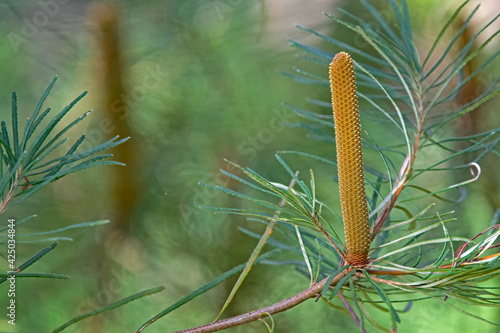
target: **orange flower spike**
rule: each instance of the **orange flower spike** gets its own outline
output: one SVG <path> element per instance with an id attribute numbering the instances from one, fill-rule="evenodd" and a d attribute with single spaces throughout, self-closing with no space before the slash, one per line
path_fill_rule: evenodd
<path id="1" fill-rule="evenodd" d="M 354 267 L 364 267 L 368 262 L 368 254 L 370 247 L 370 231 L 368 211 L 364 181 L 362 146 L 355 73 L 352 58 L 346 52 L 340 52 L 334 58 L 330 65 L 330 81 L 334 119 L 340 196 L 345 236 L 345 241 L 347 252 L 346 261 Z"/>

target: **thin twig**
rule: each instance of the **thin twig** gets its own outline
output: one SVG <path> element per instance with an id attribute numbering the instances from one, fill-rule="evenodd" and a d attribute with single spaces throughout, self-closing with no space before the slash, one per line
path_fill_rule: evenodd
<path id="1" fill-rule="evenodd" d="M 407 284 L 401 282 L 389 280 L 378 278 L 370 274 L 370 278 L 375 281 L 389 285 L 401 285 L 403 286 Z M 359 271 L 355 273 L 355 275 L 361 278 L 365 278 L 365 276 L 361 271 L 360 273 Z M 372 272 L 367 271 L 367 272 L 372 273 Z"/>
<path id="2" fill-rule="evenodd" d="M 321 234 L 325 236 L 332 245 L 334 248 L 342 258 L 345 262 L 345 251 L 341 251 L 335 243 L 331 237 L 325 229 L 321 223 L 319 219 L 315 213 L 313 216 L 313 217 L 316 222 L 316 226 L 317 226 Z"/>
<path id="3" fill-rule="evenodd" d="M 20 175 L 20 170 L 16 172 L 16 175 L 13 184 L 12 184 L 8 193 L 4 201 L 2 203 L 1 201 L 0 210 L 0 214 L 3 213 L 4 210 L 6 206 L 12 197 L 13 193 L 16 188 L 19 181 Z"/>
<path id="4" fill-rule="evenodd" d="M 372 241 L 380 230 L 394 207 L 399 196 L 405 186 L 409 182 L 416 156 L 419 150 L 419 143 L 423 133 L 423 129 L 422 125 L 423 121 L 423 112 L 418 112 L 422 117 L 422 121 L 419 122 L 419 126 L 412 149 L 411 155 L 408 155 L 403 163 L 398 176 L 394 184 L 398 184 L 406 175 L 405 181 L 401 183 L 391 199 L 384 207 L 381 213 L 373 224 L 370 232 L 371 236 L 370 237 Z"/>
<path id="5" fill-rule="evenodd" d="M 367 333 L 364 327 L 362 327 L 361 322 L 359 318 L 355 312 L 345 298 L 339 290 L 337 293 L 337 294 L 340 299 L 344 305 L 347 309 L 354 320 L 359 329 L 362 330 L 362 333 Z"/>
<path id="6" fill-rule="evenodd" d="M 412 167 L 408 164 L 410 159 L 408 155 L 403 164 L 398 177 L 395 182 L 395 184 L 399 184 L 399 187 L 398 188 L 392 197 L 390 201 L 387 202 L 382 211 L 373 225 L 370 232 L 372 242 L 378 232 L 382 227 L 385 221 L 389 215 L 393 208 L 401 192 L 405 185 L 404 181 L 400 184 L 400 182 L 405 173 L 405 169 L 408 170 Z"/>
<path id="7" fill-rule="evenodd" d="M 293 296 L 279 302 L 247 313 L 208 324 L 201 326 L 181 331 L 175 332 L 176 333 L 203 333 L 214 332 L 237 326 L 257 320 L 267 317 L 276 313 L 282 312 L 294 307 L 307 300 L 316 297 L 320 295 L 328 278 L 326 278 L 321 281 L 313 285 L 301 292 Z M 342 278 L 352 270 L 351 268 L 345 270 L 340 274 L 334 278 L 330 284 L 332 286 L 336 285 Z"/>

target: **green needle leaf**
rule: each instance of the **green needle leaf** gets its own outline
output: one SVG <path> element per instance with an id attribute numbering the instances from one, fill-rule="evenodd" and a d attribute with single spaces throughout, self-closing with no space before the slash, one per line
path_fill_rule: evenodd
<path id="1" fill-rule="evenodd" d="M 190 294 L 175 303 L 150 319 L 139 328 L 137 332 L 141 332 L 150 325 L 161 318 L 174 310 L 178 308 L 200 295 L 215 287 L 223 281 L 235 274 L 243 270 L 247 265 L 247 263 L 235 267 L 231 270 L 227 271 L 215 279 L 203 286 L 194 291 Z M 279 248 L 274 250 L 266 253 L 257 258 L 254 263 L 255 264 L 268 259 L 274 256 L 280 252 Z"/>
<path id="2" fill-rule="evenodd" d="M 162 286 L 145 290 L 118 301 L 106 306 L 97 309 L 86 313 L 76 317 L 65 323 L 51 332 L 53 333 L 57 333 L 62 331 L 73 324 L 86 318 L 114 309 L 141 298 L 147 296 L 163 291 L 166 288 Z"/>
<path id="3" fill-rule="evenodd" d="M 19 272 L 24 270 L 33 264 L 49 252 L 53 250 L 57 245 L 57 243 L 54 243 L 49 246 L 43 249 L 31 258 L 22 264 L 18 267 L 19 271 Z M 1 278 L 0 280 L 0 284 L 6 281 L 6 278 Z"/>

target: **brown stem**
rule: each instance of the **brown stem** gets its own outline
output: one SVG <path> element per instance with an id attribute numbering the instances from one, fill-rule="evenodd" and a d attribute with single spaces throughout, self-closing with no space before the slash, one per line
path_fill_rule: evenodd
<path id="1" fill-rule="evenodd" d="M 189 329 L 176 332 L 174 333 L 202 333 L 215 332 L 261 319 L 277 313 L 282 312 L 294 307 L 303 302 L 309 299 L 317 297 L 320 295 L 328 278 L 326 278 L 321 281 L 313 285 L 301 292 L 293 296 L 271 305 L 247 313 L 208 324 Z M 347 269 L 334 278 L 330 284 L 330 286 L 336 285 L 342 277 L 349 273 L 352 269 Z"/>
<path id="2" fill-rule="evenodd" d="M 381 213 L 373 225 L 370 232 L 370 238 L 373 242 L 373 240 L 378 232 L 382 227 L 385 221 L 389 215 L 393 208 L 401 192 L 405 185 L 405 183 L 402 183 L 391 199 L 383 208 Z M 396 178 L 395 184 L 399 183 L 401 179 L 402 178 L 398 178 L 397 180 Z M 405 167 L 404 165 L 403 168 Z"/>
<path id="3" fill-rule="evenodd" d="M 371 275 L 370 278 L 375 281 L 389 285 L 404 285 L 404 283 L 396 281 L 382 279 Z M 361 278 L 365 278 L 364 274 L 363 273 L 358 271 L 358 272 L 355 273 L 355 275 Z"/>
<path id="4" fill-rule="evenodd" d="M 365 269 L 370 275 L 389 276 L 409 275 L 413 274 L 413 272 L 404 271 L 392 270 L 381 270 Z"/>
<path id="5" fill-rule="evenodd" d="M 397 185 L 406 175 L 406 180 L 402 183 L 387 204 L 385 205 L 377 219 L 374 223 L 371 229 L 370 234 L 370 238 L 372 242 L 378 232 L 382 227 L 385 221 L 394 207 L 397 200 L 401 192 L 408 182 L 413 169 L 413 165 L 417 154 L 419 149 L 419 144 L 421 137 L 423 133 L 423 129 L 422 125 L 424 117 L 422 103 L 419 103 L 419 110 L 418 114 L 421 115 L 421 119 L 412 149 L 410 156 L 407 156 L 403 164 L 398 177 L 395 182 Z"/>

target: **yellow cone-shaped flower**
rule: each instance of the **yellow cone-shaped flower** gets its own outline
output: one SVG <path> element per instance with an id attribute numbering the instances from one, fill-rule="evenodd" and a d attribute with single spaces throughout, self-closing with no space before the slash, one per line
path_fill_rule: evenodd
<path id="1" fill-rule="evenodd" d="M 357 92 L 353 62 L 349 54 L 340 51 L 334 58 L 330 65 L 330 80 L 335 129 L 338 170 L 339 187 L 347 253 L 346 259 L 352 266 L 362 267 L 367 264 L 370 245 L 370 229 L 364 182 L 362 146 L 358 106 Z"/>

